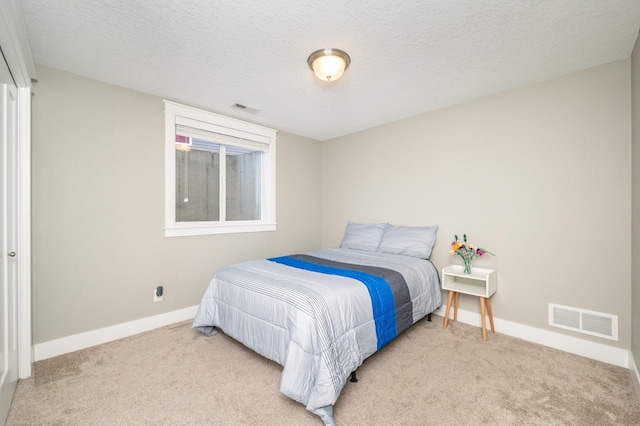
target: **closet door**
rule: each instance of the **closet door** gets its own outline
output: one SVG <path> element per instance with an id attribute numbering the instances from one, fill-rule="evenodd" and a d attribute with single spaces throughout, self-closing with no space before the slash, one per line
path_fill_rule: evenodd
<path id="1" fill-rule="evenodd" d="M 17 90 L 3 56 L 0 56 L 0 209 L 0 369 L 0 424 L 4 424 L 12 401 L 18 377 L 18 325 L 17 258 L 20 254 L 16 252 L 17 237 L 16 233 L 17 225 L 16 179 L 17 159 L 16 155 L 17 145 Z"/>

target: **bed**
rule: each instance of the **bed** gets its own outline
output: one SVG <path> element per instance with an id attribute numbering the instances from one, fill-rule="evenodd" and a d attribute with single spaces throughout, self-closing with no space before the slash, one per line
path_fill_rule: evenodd
<path id="1" fill-rule="evenodd" d="M 340 247 L 293 255 L 244 262 L 222 268 L 215 274 L 204 293 L 193 324 L 194 328 L 207 335 L 215 335 L 219 329 L 261 355 L 283 366 L 280 385 L 280 392 L 304 405 L 327 425 L 335 425 L 333 406 L 350 375 L 369 357 L 406 329 L 441 306 L 441 294 L 437 270 L 429 259 L 438 227 L 400 227 L 388 224 L 364 224 L 349 222 Z"/>

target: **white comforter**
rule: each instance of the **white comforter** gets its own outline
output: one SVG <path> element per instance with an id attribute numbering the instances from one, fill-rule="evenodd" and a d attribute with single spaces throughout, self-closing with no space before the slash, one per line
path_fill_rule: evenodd
<path id="1" fill-rule="evenodd" d="M 225 267 L 213 277 L 204 295 L 193 323 L 194 328 L 208 335 L 215 334 L 218 328 L 263 356 L 283 365 L 280 389 L 287 396 L 305 405 L 307 409 L 320 416 L 326 425 L 336 424 L 333 418 L 333 406 L 348 378 L 377 348 L 376 332 L 369 293 L 365 285 L 355 279 L 318 273 L 292 267 L 266 260 L 255 260 Z M 313 256 L 348 263 L 393 269 L 401 273 L 408 285 L 413 309 L 413 321 L 417 321 L 438 308 L 441 303 L 438 272 L 431 262 L 406 256 L 342 249 L 328 249 L 307 254 Z"/>

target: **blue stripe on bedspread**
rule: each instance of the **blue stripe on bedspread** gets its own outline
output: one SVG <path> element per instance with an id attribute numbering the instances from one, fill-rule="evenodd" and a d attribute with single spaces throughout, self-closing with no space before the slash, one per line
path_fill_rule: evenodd
<path id="1" fill-rule="evenodd" d="M 270 258 L 268 260 L 289 266 L 314 272 L 351 278 L 362 282 L 366 287 L 371 297 L 377 340 L 377 350 L 381 348 L 394 338 L 396 337 L 396 317 L 394 297 L 391 289 L 386 280 L 377 276 L 358 271 L 315 264 L 297 259 L 287 256 Z"/>

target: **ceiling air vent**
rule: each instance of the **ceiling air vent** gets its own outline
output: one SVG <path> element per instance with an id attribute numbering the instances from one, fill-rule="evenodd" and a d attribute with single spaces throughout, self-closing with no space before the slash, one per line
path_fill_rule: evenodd
<path id="1" fill-rule="evenodd" d="M 618 340 L 618 316 L 565 306 L 553 304 L 549 304 L 549 325 L 582 333 L 601 337 L 612 340 Z"/>
<path id="2" fill-rule="evenodd" d="M 236 103 L 231 106 L 236 109 L 237 109 L 254 114 L 260 112 L 260 109 L 250 106 L 238 103 Z"/>

